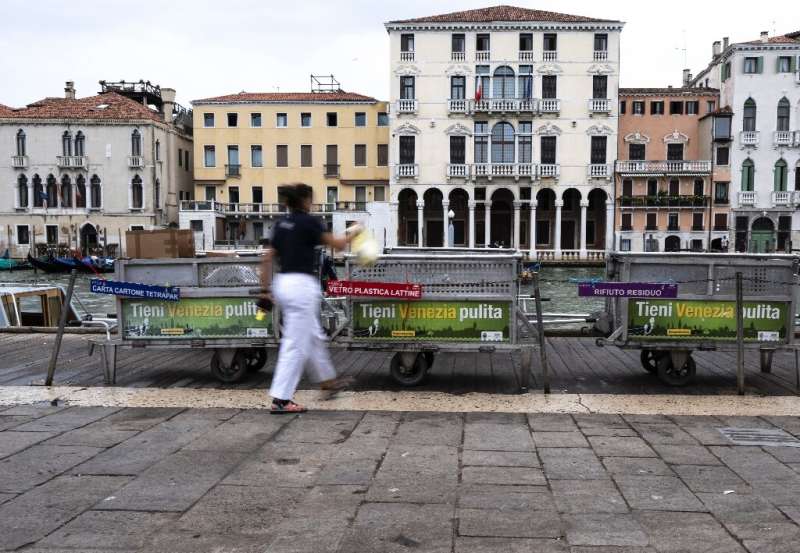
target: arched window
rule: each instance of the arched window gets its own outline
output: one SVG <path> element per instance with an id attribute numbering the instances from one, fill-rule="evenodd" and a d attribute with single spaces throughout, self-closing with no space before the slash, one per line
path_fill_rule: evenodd
<path id="1" fill-rule="evenodd" d="M 28 181 L 27 177 L 22 173 L 18 178 L 18 183 L 17 185 L 18 193 L 17 197 L 18 201 L 18 208 L 27 208 L 29 199 L 28 198 Z"/>
<path id="2" fill-rule="evenodd" d="M 72 184 L 69 175 L 63 175 L 61 181 L 61 203 L 62 207 L 72 208 Z"/>
<path id="3" fill-rule="evenodd" d="M 511 124 L 506 122 L 502 122 L 494 125 L 492 129 L 491 158 L 491 163 L 514 163 L 514 130 Z"/>
<path id="4" fill-rule="evenodd" d="M 132 209 L 141 209 L 144 207 L 143 194 L 143 186 L 141 177 L 139 175 L 135 175 L 131 182 L 131 205 Z"/>
<path id="5" fill-rule="evenodd" d="M 790 113 L 791 105 L 789 100 L 784 96 L 778 103 L 777 112 L 777 131 L 790 131 Z"/>
<path id="6" fill-rule="evenodd" d="M 101 182 L 99 177 L 96 174 L 91 177 L 90 182 L 90 204 L 91 208 L 98 209 L 100 208 L 102 203 L 101 186 Z"/>
<path id="7" fill-rule="evenodd" d="M 86 208 L 86 181 L 84 175 L 79 175 L 76 180 L 75 201 L 75 208 Z"/>
<path id="8" fill-rule="evenodd" d="M 141 156 L 142 147 L 141 140 L 141 135 L 138 130 L 133 130 L 131 137 L 131 156 Z"/>
<path id="9" fill-rule="evenodd" d="M 515 75 L 513 70 L 507 66 L 500 66 L 494 71 L 493 88 L 493 98 L 515 98 Z"/>
<path id="10" fill-rule="evenodd" d="M 16 146 L 17 156 L 26 156 L 26 136 L 23 130 L 19 129 L 16 135 Z"/>
<path id="11" fill-rule="evenodd" d="M 51 174 L 47 176 L 46 192 L 45 197 L 46 203 L 46 207 L 58 207 L 58 188 L 56 178 Z"/>
<path id="12" fill-rule="evenodd" d="M 756 131 L 756 103 L 752 98 L 748 98 L 744 103 L 743 118 L 743 131 Z"/>
<path id="13" fill-rule="evenodd" d="M 787 190 L 788 172 L 788 167 L 786 161 L 780 158 L 775 164 L 774 169 L 774 191 L 782 192 Z"/>
<path id="14" fill-rule="evenodd" d="M 157 177 L 155 180 L 154 189 L 154 208 L 159 210 L 160 206 L 160 181 Z"/>
<path id="15" fill-rule="evenodd" d="M 74 144 L 74 154 L 77 156 L 85 156 L 85 138 L 84 134 L 79 130 L 76 134 Z"/>
<path id="16" fill-rule="evenodd" d="M 39 208 L 43 207 L 44 199 L 44 195 L 45 197 L 42 181 L 39 175 L 35 174 L 32 179 L 33 189 L 33 207 Z"/>
<path id="17" fill-rule="evenodd" d="M 754 164 L 752 160 L 748 158 L 744 161 L 742 165 L 741 186 L 741 191 L 753 191 L 754 187 Z"/>
<path id="18" fill-rule="evenodd" d="M 65 131 L 62 136 L 62 156 L 72 156 L 72 136 L 69 131 Z"/>

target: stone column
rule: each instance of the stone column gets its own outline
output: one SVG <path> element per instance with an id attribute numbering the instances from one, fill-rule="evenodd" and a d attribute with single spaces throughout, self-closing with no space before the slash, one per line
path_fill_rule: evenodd
<path id="1" fill-rule="evenodd" d="M 469 233 L 468 238 L 468 248 L 475 248 L 475 212 L 476 202 L 473 200 L 468 200 L 468 207 L 469 211 L 468 230 Z"/>
<path id="2" fill-rule="evenodd" d="M 417 200 L 417 211 L 418 219 L 417 223 L 418 237 L 418 247 L 422 248 L 424 244 L 423 241 L 423 218 L 424 200 Z"/>
<path id="3" fill-rule="evenodd" d="M 401 241 L 401 232 L 405 234 L 405 226 L 401 229 L 400 225 L 399 210 L 399 201 L 390 201 L 390 212 L 391 220 L 389 226 L 389 240 L 387 246 L 392 247 L 399 245 Z M 391 229 L 394 229 L 394 236 L 391 235 Z"/>
<path id="4" fill-rule="evenodd" d="M 537 200 L 530 200 L 530 230 L 529 228 L 530 235 L 530 257 L 533 259 L 536 255 L 536 216 Z"/>
<path id="5" fill-rule="evenodd" d="M 484 246 L 488 247 L 490 243 L 490 239 L 491 233 L 490 229 L 491 225 L 491 201 L 487 199 L 484 203 L 485 211 L 485 216 L 484 233 L 485 235 Z"/>
<path id="6" fill-rule="evenodd" d="M 556 260 L 561 258 L 561 219 L 563 203 L 563 200 L 555 200 L 555 207 L 556 211 L 555 216 L 554 243 L 553 243 L 555 255 Z"/>
<path id="7" fill-rule="evenodd" d="M 521 202 L 517 201 L 513 201 L 513 214 L 514 212 L 513 221 L 514 226 L 513 235 L 513 246 L 516 250 L 520 250 L 520 234 L 521 214 L 520 210 L 521 206 Z"/>
<path id="8" fill-rule="evenodd" d="M 587 254 L 586 234 L 587 220 L 587 211 L 589 203 L 588 200 L 582 200 L 580 204 L 580 257 L 585 259 Z"/>
<path id="9" fill-rule="evenodd" d="M 450 203 L 449 200 L 442 200 L 443 226 L 443 241 L 444 247 L 452 247 L 452 244 L 450 244 L 449 227 L 450 219 L 448 215 Z"/>
<path id="10" fill-rule="evenodd" d="M 606 199 L 606 210 L 605 233 L 605 248 L 607 253 L 613 251 L 615 247 L 614 230 L 614 206 L 613 199 Z"/>

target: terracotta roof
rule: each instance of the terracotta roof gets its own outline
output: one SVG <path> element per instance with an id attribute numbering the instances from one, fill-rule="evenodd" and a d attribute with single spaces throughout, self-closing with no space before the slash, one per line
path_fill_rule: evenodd
<path id="1" fill-rule="evenodd" d="M 786 36 L 790 38 L 800 38 L 800 30 L 798 31 L 793 32 L 789 33 L 786 33 L 785 37 Z"/>
<path id="2" fill-rule="evenodd" d="M 790 36 L 792 35 L 796 35 L 796 33 L 792 33 L 789 35 L 784 35 L 768 37 L 766 44 L 767 43 L 772 44 L 787 44 L 800 43 L 800 39 L 796 38 L 796 36 Z M 763 41 L 759 39 L 742 43 L 743 44 L 751 45 L 755 45 L 766 43 Z"/>
<path id="3" fill-rule="evenodd" d="M 722 115 L 732 115 L 734 110 L 729 106 L 724 106 L 719 108 L 712 112 L 709 112 L 700 119 L 704 119 L 707 117 Z"/>
<path id="4" fill-rule="evenodd" d="M 696 87 L 669 87 L 665 88 L 619 88 L 619 96 L 656 95 L 661 95 L 665 96 L 674 95 L 701 95 L 718 94 L 719 90 L 714 88 Z"/>
<path id="5" fill-rule="evenodd" d="M 12 108 L 7 112 L 0 111 L 0 116 L 4 117 L 24 119 L 92 119 L 115 120 L 136 120 L 149 119 L 157 121 L 162 121 L 160 114 L 136 101 L 113 92 L 107 92 L 96 96 L 74 99 L 69 99 L 58 97 L 48 97 L 30 104 L 23 108 Z"/>
<path id="6" fill-rule="evenodd" d="M 351 92 L 340 91 L 338 92 L 321 92 L 317 93 L 307 92 L 243 92 L 196 100 L 192 101 L 192 104 L 209 103 L 322 103 L 337 102 L 344 103 L 365 102 L 376 103 L 376 99 L 371 97 Z"/>
<path id="7" fill-rule="evenodd" d="M 454 22 L 467 23 L 510 22 L 561 22 L 570 23 L 593 22 L 619 22 L 617 21 L 594 18 L 504 5 L 449 13 L 412 19 L 391 21 L 392 24 L 415 23 L 450 23 Z"/>
<path id="8" fill-rule="evenodd" d="M 12 108 L 9 107 L 2 104 L 0 104 L 0 116 L 6 116 L 10 113 Z"/>

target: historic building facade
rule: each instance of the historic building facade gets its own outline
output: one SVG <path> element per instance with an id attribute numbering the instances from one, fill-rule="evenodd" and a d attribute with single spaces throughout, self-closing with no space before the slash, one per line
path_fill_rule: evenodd
<path id="1" fill-rule="evenodd" d="M 182 228 L 191 228 L 198 232 L 198 246 L 207 249 L 224 244 L 249 246 L 270 235 L 272 224 L 286 212 L 280 186 L 300 182 L 313 186 L 314 211 L 337 233 L 353 222 L 360 222 L 372 230 L 379 242 L 386 243 L 389 235 L 388 166 L 389 123 L 386 104 L 373 98 L 336 89 L 302 93 L 240 93 L 193 101 L 195 141 L 195 201 L 183 202 L 180 219 Z"/>
<path id="2" fill-rule="evenodd" d="M 98 252 L 105 246 L 113 253 L 123 253 L 125 231 L 163 227 L 178 221 L 178 202 L 191 197 L 192 187 L 191 154 L 191 116 L 175 103 L 175 91 L 145 83 L 108 83 L 101 81 L 102 92 L 96 96 L 77 98 L 73 83 L 67 82 L 64 98 L 45 98 L 21 108 L 0 108 L 0 144 L 4 150 L 0 163 L 4 192 L 0 197 L 0 250 L 8 249 L 13 257 L 23 257 L 41 247 Z"/>
<path id="3" fill-rule="evenodd" d="M 800 31 L 775 37 L 763 32 L 758 40 L 729 44 L 728 39 L 714 43 L 711 63 L 692 80 L 694 86 L 719 88 L 721 108 L 731 114 L 730 125 L 726 127 L 723 120 L 714 131 L 714 139 L 719 142 L 715 153 L 719 155 L 720 148 L 728 150 L 731 176 L 731 247 L 737 251 L 781 251 L 800 248 L 800 215 L 796 209 L 800 204 Z"/>
<path id="4" fill-rule="evenodd" d="M 616 164 L 616 201 L 617 249 L 621 251 L 681 251 L 722 250 L 728 235 L 729 172 L 721 171 L 715 173 L 710 155 L 712 136 L 707 125 L 700 123 L 707 117 L 713 117 L 718 108 L 719 92 L 714 88 L 656 88 L 620 89 L 619 110 L 618 160 Z M 720 148 L 716 163 L 727 169 L 729 156 Z"/>
<path id="5" fill-rule="evenodd" d="M 391 102 L 390 192 L 395 243 L 408 246 L 505 246 L 528 252 L 533 257 L 550 258 L 598 256 L 613 245 L 613 165 L 617 155 L 619 39 L 623 23 L 514 7 L 502 6 L 386 23 L 390 38 Z"/>

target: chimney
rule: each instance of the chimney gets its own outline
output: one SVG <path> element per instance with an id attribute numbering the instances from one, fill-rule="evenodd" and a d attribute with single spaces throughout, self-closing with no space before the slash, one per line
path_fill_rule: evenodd
<path id="1" fill-rule="evenodd" d="M 760 34 L 760 39 L 762 43 L 764 43 L 768 42 L 769 36 L 769 32 L 767 31 L 762 31 Z"/>
<path id="2" fill-rule="evenodd" d="M 712 58 L 715 58 L 721 54 L 721 42 L 716 40 L 713 44 L 712 49 Z"/>
<path id="3" fill-rule="evenodd" d="M 76 91 L 74 85 L 74 81 L 66 81 L 64 90 L 66 99 L 76 99 Z"/>
<path id="4" fill-rule="evenodd" d="M 175 104 L 176 93 L 175 89 L 161 87 L 161 96 L 163 104 L 162 107 L 162 115 L 165 122 L 170 123 L 173 121 L 173 112 Z"/>
<path id="5" fill-rule="evenodd" d="M 683 69 L 682 81 L 684 87 L 688 87 L 690 82 L 691 82 L 692 76 L 690 69 Z"/>
<path id="6" fill-rule="evenodd" d="M 729 45 L 729 37 L 723 37 L 723 44 L 722 48 L 724 52 L 728 47 Z"/>

